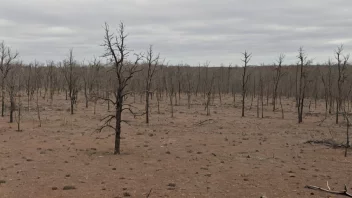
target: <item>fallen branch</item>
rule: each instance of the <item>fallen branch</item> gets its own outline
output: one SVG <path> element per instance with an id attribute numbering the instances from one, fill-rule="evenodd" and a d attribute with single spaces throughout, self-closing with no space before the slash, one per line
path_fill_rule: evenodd
<path id="1" fill-rule="evenodd" d="M 327 185 L 328 189 L 321 188 L 321 187 L 314 186 L 308 185 L 304 187 L 306 188 L 316 190 L 318 190 L 326 192 L 333 194 L 341 195 L 349 197 L 352 197 L 352 194 L 347 192 L 347 188 L 346 184 L 345 187 L 344 191 L 336 191 L 330 190 L 330 188 L 327 182 Z"/>
<path id="2" fill-rule="evenodd" d="M 146 197 L 147 198 L 149 198 L 151 194 L 152 190 L 152 187 Z"/>
<path id="3" fill-rule="evenodd" d="M 325 139 L 327 140 L 310 140 L 305 142 L 305 144 L 318 144 L 334 148 L 346 148 L 346 145 L 345 144 L 341 144 L 336 142 L 335 141 L 330 139 Z"/>
<path id="4" fill-rule="evenodd" d="M 208 121 L 212 121 L 214 119 L 208 119 L 206 120 L 205 120 L 195 124 L 195 125 L 199 125 L 199 126 Z"/>

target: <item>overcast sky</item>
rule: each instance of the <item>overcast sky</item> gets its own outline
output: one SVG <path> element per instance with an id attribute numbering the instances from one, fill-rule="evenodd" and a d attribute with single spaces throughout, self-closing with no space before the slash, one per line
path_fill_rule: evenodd
<path id="1" fill-rule="evenodd" d="M 74 54 L 77 60 L 91 60 L 93 56 L 101 56 L 105 50 L 100 45 L 103 41 L 104 31 L 102 25 L 107 21 L 111 28 L 117 28 L 120 21 L 124 22 L 129 36 L 127 42 L 128 47 L 137 51 L 145 51 L 149 45 L 153 43 L 155 51 L 160 52 L 161 56 L 174 65 L 180 63 L 195 65 L 208 61 L 213 65 L 227 64 L 241 65 L 240 56 L 242 51 L 247 50 L 253 54 L 251 64 L 272 63 L 281 52 L 286 54 L 286 63 L 295 63 L 298 47 L 303 46 L 310 58 L 314 58 L 314 62 L 324 63 L 329 57 L 333 57 L 333 52 L 337 45 L 344 43 L 346 53 L 352 52 L 352 0 L 346 0 L 0 0 L 0 39 L 20 53 L 20 58 L 26 62 L 30 62 L 36 59 L 43 62 L 50 60 L 59 61 L 67 57 L 70 48 L 74 48 Z"/>

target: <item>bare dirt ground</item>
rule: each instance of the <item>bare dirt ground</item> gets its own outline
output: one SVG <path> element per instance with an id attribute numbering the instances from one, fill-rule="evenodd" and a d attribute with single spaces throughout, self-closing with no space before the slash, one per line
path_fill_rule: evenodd
<path id="1" fill-rule="evenodd" d="M 323 145 L 305 144 L 306 140 L 321 140 L 333 137 L 340 140 L 344 137 L 345 126 L 335 126 L 332 117 L 319 126 L 320 121 L 324 118 L 323 102 L 318 104 L 317 111 L 312 107 L 313 114 L 305 116 L 303 124 L 298 125 L 293 100 L 284 100 L 285 119 L 281 119 L 281 111 L 273 113 L 271 106 L 267 106 L 263 119 L 256 118 L 256 110 L 253 102 L 253 108 L 247 111 L 245 119 L 240 117 L 240 103 L 236 109 L 232 106 L 230 97 L 220 105 L 218 100 L 214 101 L 217 105 L 211 107 L 211 116 L 206 116 L 201 98 L 193 99 L 194 104 L 189 111 L 187 108 L 185 95 L 180 105 L 175 107 L 175 117 L 171 119 L 166 97 L 161 109 L 162 114 L 158 115 L 155 104 L 152 105 L 151 125 L 144 124 L 144 117 L 135 118 L 125 113 L 125 118 L 131 121 L 130 126 L 123 123 L 122 155 L 112 155 L 113 141 L 112 131 L 107 129 L 100 133 L 95 132 L 99 125 L 99 119 L 107 114 L 107 104 L 99 104 L 96 116 L 91 105 L 87 110 L 84 105 L 82 96 L 75 115 L 71 116 L 67 110 L 70 103 L 62 98 L 56 98 L 52 107 L 46 102 L 42 104 L 42 127 L 38 127 L 35 109 L 28 113 L 25 109 L 21 132 L 16 132 L 16 123 L 8 124 L 8 117 L 0 118 L 0 198 L 83 197 L 87 198 L 139 197 L 146 197 L 151 190 L 150 197 L 232 197 L 303 197 L 340 197 L 304 188 L 305 184 L 326 187 L 327 180 L 334 190 L 343 190 L 344 184 L 352 188 L 352 156 L 345 158 L 343 149 L 334 149 Z M 77 189 L 63 190 L 64 186 L 73 186 Z M 144 104 L 135 104 L 139 109 L 143 110 Z"/>

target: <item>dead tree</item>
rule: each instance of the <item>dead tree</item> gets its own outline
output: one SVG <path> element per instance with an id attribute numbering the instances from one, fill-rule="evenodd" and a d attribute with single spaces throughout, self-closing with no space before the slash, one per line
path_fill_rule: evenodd
<path id="1" fill-rule="evenodd" d="M 36 98 L 36 105 L 37 115 L 39 123 L 40 124 L 37 126 L 41 127 L 42 125 L 40 112 L 39 97 L 39 91 L 41 86 L 40 85 L 41 81 L 40 81 L 42 77 L 41 74 L 41 68 L 39 68 L 37 62 L 34 63 L 35 81 Z"/>
<path id="2" fill-rule="evenodd" d="M 256 104 L 257 112 L 257 118 L 261 117 L 260 116 L 260 108 L 261 92 L 261 83 L 262 75 L 260 70 L 259 77 L 259 81 L 256 85 L 255 83 L 255 86 L 258 86 L 259 93 L 257 97 L 257 106 Z"/>
<path id="3" fill-rule="evenodd" d="M 279 101 L 281 109 L 282 119 L 284 119 L 284 111 L 282 103 L 282 98 L 281 100 L 283 91 L 281 90 L 279 97 Z"/>
<path id="4" fill-rule="evenodd" d="M 147 125 L 149 122 L 149 114 L 150 114 L 149 110 L 150 106 L 149 101 L 151 92 L 151 88 L 152 82 L 156 69 L 158 65 L 159 59 L 159 54 L 155 56 L 153 51 L 153 47 L 154 46 L 150 45 L 148 50 L 146 54 L 145 60 L 147 65 L 147 75 L 145 79 L 146 93 L 145 99 L 146 99 L 145 109 L 146 121 Z"/>
<path id="5" fill-rule="evenodd" d="M 331 60 L 329 59 L 327 64 L 328 66 L 328 70 L 327 74 L 324 75 L 322 71 L 320 71 L 321 79 L 324 87 L 324 91 L 325 107 L 325 118 L 327 118 L 329 112 L 331 114 L 332 99 L 331 96 L 332 95 L 331 92 Z"/>
<path id="6" fill-rule="evenodd" d="M 230 90 L 230 78 L 232 69 L 232 65 L 230 63 L 227 70 L 227 83 L 226 87 L 227 85 L 226 89 L 226 93 L 229 94 Z"/>
<path id="7" fill-rule="evenodd" d="M 22 96 L 21 94 L 23 78 L 20 77 L 24 75 L 24 69 L 22 65 L 20 65 L 21 67 L 18 73 L 16 74 L 20 76 L 19 78 L 16 79 L 18 80 L 17 87 L 18 92 L 16 96 L 17 98 L 17 115 L 15 115 L 15 117 L 17 124 L 17 131 L 19 132 L 23 131 L 21 130 L 22 112 L 22 99 L 21 101 Z"/>
<path id="8" fill-rule="evenodd" d="M 48 87 L 49 91 L 50 105 L 52 105 L 53 101 L 54 94 L 55 90 L 55 72 L 54 67 L 55 69 L 54 63 L 53 61 L 49 61 L 47 64 L 48 69 L 47 70 L 47 75 L 46 73 L 48 80 Z"/>
<path id="9" fill-rule="evenodd" d="M 276 109 L 277 92 L 279 86 L 280 80 L 283 75 L 281 71 L 283 61 L 285 57 L 285 55 L 284 54 L 280 54 L 278 59 L 277 62 L 278 64 L 275 69 L 275 74 L 273 79 L 274 83 L 273 95 L 273 99 L 272 103 L 273 107 L 273 113 Z"/>
<path id="10" fill-rule="evenodd" d="M 193 86 L 191 81 L 192 77 L 192 73 L 187 73 L 186 77 L 187 75 L 187 106 L 189 110 L 191 107 L 191 99 Z"/>
<path id="11" fill-rule="evenodd" d="M 5 45 L 4 41 L 3 40 L 0 44 L 0 62 L 1 82 L 1 106 L 2 108 L 1 112 L 1 116 L 4 117 L 5 109 L 5 81 L 7 77 L 8 74 L 12 68 L 12 63 L 18 56 L 19 55 L 18 52 L 13 53 L 10 47 Z"/>
<path id="12" fill-rule="evenodd" d="M 236 87 L 237 83 L 235 81 L 232 85 L 232 90 L 233 104 L 233 108 L 236 108 Z"/>
<path id="13" fill-rule="evenodd" d="M 319 69 L 317 66 L 316 71 L 318 72 L 315 72 L 316 76 L 314 78 L 314 88 L 313 93 L 314 101 L 314 105 L 315 111 L 317 107 L 318 93 L 320 89 L 320 86 L 318 84 L 318 77 L 319 77 L 318 75 L 320 74 Z"/>
<path id="14" fill-rule="evenodd" d="M 158 69 L 159 76 L 157 84 L 157 92 L 156 96 L 157 102 L 157 111 L 159 115 L 160 113 L 160 102 L 162 99 L 162 92 L 164 91 L 163 88 L 164 87 L 165 89 L 166 85 L 167 84 L 163 84 L 165 76 L 164 73 L 164 69 L 163 71 L 164 66 L 162 65 L 161 64 L 159 71 Z"/>
<path id="15" fill-rule="evenodd" d="M 127 60 L 129 53 L 126 45 L 126 41 L 127 35 L 125 32 L 125 25 L 121 22 L 117 31 L 117 35 L 110 32 L 109 26 L 106 22 L 104 28 L 105 33 L 104 38 L 104 42 L 102 45 L 105 49 L 105 54 L 102 56 L 111 60 L 111 64 L 113 65 L 113 69 L 116 75 L 117 84 L 115 85 L 114 96 L 114 101 L 109 98 L 103 98 L 104 100 L 108 100 L 114 105 L 115 109 L 115 115 L 109 115 L 102 119 L 104 123 L 99 129 L 101 132 L 104 128 L 108 127 L 113 129 L 115 133 L 115 141 L 114 154 L 120 154 L 121 128 L 121 122 L 127 122 L 122 119 L 122 112 L 127 110 L 133 113 L 130 105 L 125 105 L 124 98 L 131 93 L 125 90 L 129 82 L 134 75 L 136 73 L 140 71 L 138 68 L 138 64 L 142 57 L 142 56 L 136 54 L 136 60 L 132 63 L 128 63 Z M 115 119 L 115 125 L 113 126 L 110 122 Z"/>
<path id="16" fill-rule="evenodd" d="M 222 65 L 219 70 L 219 74 L 217 76 L 217 85 L 219 97 L 220 105 L 222 105 L 222 92 L 226 91 L 223 88 L 223 83 L 224 75 L 223 77 L 224 70 L 223 72 L 224 68 Z"/>
<path id="17" fill-rule="evenodd" d="M 9 77 L 6 81 L 7 85 L 7 89 L 10 101 L 9 123 L 13 123 L 14 119 L 15 105 L 15 97 L 18 90 L 16 88 L 16 80 L 17 76 L 15 71 L 12 69 L 9 73 Z"/>
<path id="18" fill-rule="evenodd" d="M 14 122 L 14 118 L 16 109 L 16 98 L 18 94 L 19 92 L 20 94 L 20 85 L 22 77 L 21 72 L 21 63 L 18 65 L 14 65 L 12 69 L 10 70 L 8 74 L 8 78 L 6 80 L 6 90 L 7 90 L 10 101 L 9 122 L 12 123 Z"/>
<path id="19" fill-rule="evenodd" d="M 339 113 L 342 108 L 342 88 L 347 77 L 346 72 L 347 64 L 349 59 L 349 55 L 344 56 L 343 54 L 342 56 L 343 49 L 343 45 L 340 45 L 335 52 L 335 57 L 337 61 L 338 76 L 337 83 L 337 88 L 336 107 L 336 124 L 340 123 L 339 122 Z M 342 59 L 343 57 L 343 61 Z"/>
<path id="20" fill-rule="evenodd" d="M 299 81 L 295 83 L 298 85 L 298 91 L 296 96 L 297 100 L 298 119 L 298 123 L 302 123 L 303 119 L 303 111 L 304 105 L 305 93 L 307 82 L 307 74 L 304 69 L 304 67 L 310 64 L 311 62 L 312 61 L 308 60 L 307 56 L 304 52 L 303 48 L 302 46 L 299 50 L 299 53 L 297 57 L 299 59 L 299 63 L 297 66 L 297 71 L 299 71 L 299 76 L 297 73 L 296 75 L 299 80 Z"/>
<path id="21" fill-rule="evenodd" d="M 264 118 L 264 84 L 262 74 L 260 73 L 259 85 L 260 89 L 261 107 L 261 118 Z"/>
<path id="22" fill-rule="evenodd" d="M 74 50 L 70 49 L 69 54 L 68 60 L 65 60 L 63 65 L 64 65 L 63 71 L 66 83 L 69 96 L 70 100 L 70 112 L 72 116 L 74 113 L 74 105 L 76 101 L 77 89 L 78 77 L 79 77 L 77 73 L 76 72 L 76 64 L 74 60 L 73 51 Z"/>
<path id="23" fill-rule="evenodd" d="M 21 123 L 22 113 L 21 115 L 22 105 L 21 96 L 20 92 L 17 96 L 18 99 L 17 106 L 18 107 L 16 119 L 17 125 L 17 130 L 18 132 L 22 131 L 21 128 Z"/>
<path id="24" fill-rule="evenodd" d="M 89 98 L 93 100 L 94 104 L 93 113 L 96 114 L 96 109 L 97 103 L 99 99 L 100 85 L 99 86 L 100 80 L 100 72 L 102 68 L 102 66 L 99 60 L 95 58 L 91 63 L 90 65 L 90 69 L 93 74 L 90 77 L 93 79 L 90 79 L 90 82 L 88 86 L 89 94 Z M 107 83 L 107 95 L 106 97 L 110 99 L 110 91 L 111 91 L 109 87 L 112 82 L 112 77 L 110 74 L 108 78 L 106 78 Z M 110 111 L 110 100 L 107 100 L 108 104 L 108 111 Z"/>
<path id="25" fill-rule="evenodd" d="M 242 117 L 246 116 L 245 115 L 245 98 L 247 91 L 247 85 L 250 75 L 249 75 L 247 70 L 248 68 L 248 64 L 251 59 L 252 55 L 252 54 L 245 51 L 246 52 L 242 53 L 243 57 L 242 62 L 244 63 L 242 77 L 242 85 L 241 83 L 242 89 Z"/>
<path id="26" fill-rule="evenodd" d="M 206 104 L 205 108 L 207 112 L 206 115 L 209 116 L 210 116 L 210 106 L 209 108 L 211 100 L 211 95 L 213 91 L 214 84 L 215 74 L 213 73 L 211 78 L 210 83 L 208 86 L 208 90 L 206 94 L 207 98 Z"/>
<path id="27" fill-rule="evenodd" d="M 168 82 L 169 88 L 168 87 L 169 92 L 170 106 L 171 119 L 172 118 L 174 117 L 174 108 L 173 99 L 173 95 L 176 94 L 175 91 L 173 82 L 172 73 L 169 77 L 169 84 Z"/>
<path id="28" fill-rule="evenodd" d="M 30 104 L 32 89 L 33 89 L 31 76 L 32 74 L 32 64 L 29 64 L 27 68 L 28 72 L 27 70 L 26 75 L 27 73 L 26 78 L 26 85 L 27 99 L 27 103 L 28 113 L 30 110 Z"/>
<path id="29" fill-rule="evenodd" d="M 197 97 L 199 89 L 199 87 L 201 83 L 201 67 L 199 63 L 198 70 L 198 77 L 197 80 L 198 78 L 197 83 L 195 94 L 196 96 Z"/>
<path id="30" fill-rule="evenodd" d="M 207 61 L 204 65 L 205 70 L 204 87 L 204 96 L 206 100 L 204 104 L 205 104 L 205 109 L 207 113 L 205 114 L 208 116 L 210 116 L 210 108 L 209 108 L 211 100 L 211 95 L 213 91 L 213 87 L 215 76 L 215 72 L 212 73 L 212 77 L 210 78 L 210 82 L 208 77 L 209 71 L 209 66 L 210 62 Z"/>
<path id="31" fill-rule="evenodd" d="M 178 93 L 179 97 L 178 95 L 179 103 L 177 104 L 181 105 L 181 82 L 182 80 L 181 67 L 179 64 L 177 67 L 177 79 L 178 89 Z"/>
<path id="32" fill-rule="evenodd" d="M 298 100 L 299 92 L 299 88 L 298 84 L 299 82 L 298 78 L 299 80 L 298 74 L 299 76 L 299 64 L 298 62 L 296 66 L 295 79 L 295 96 L 296 104 L 296 108 L 298 107 L 299 99 Z M 302 52 L 303 54 L 303 51 Z"/>
<path id="33" fill-rule="evenodd" d="M 96 58 L 95 57 L 93 61 L 89 63 L 89 67 L 83 67 L 84 75 L 82 75 L 83 83 L 83 88 L 85 100 L 85 107 L 88 108 L 89 106 L 89 101 L 92 100 L 94 101 L 94 115 L 95 113 L 96 103 L 98 99 L 99 91 L 98 78 L 98 74 L 101 66 L 100 65 L 100 61 Z M 107 78 L 107 81 L 110 82 L 109 78 Z M 108 101 L 108 105 L 109 107 L 109 103 Z"/>
<path id="34" fill-rule="evenodd" d="M 351 125 L 350 122 L 348 115 L 348 112 L 347 114 L 346 109 L 344 109 L 344 117 L 346 120 L 346 140 L 345 153 L 345 157 L 347 157 L 348 151 L 348 150 L 350 147 L 350 140 L 349 129 Z"/>
<path id="35" fill-rule="evenodd" d="M 327 73 L 328 77 L 327 76 L 328 80 L 328 83 L 327 81 L 328 88 L 329 104 L 329 114 L 333 113 L 332 112 L 333 104 L 332 87 L 332 64 L 331 59 L 329 59 L 328 64 L 328 75 Z"/>
<path id="36" fill-rule="evenodd" d="M 82 68 L 84 72 L 83 76 L 82 74 L 83 84 L 83 88 L 85 100 L 85 108 L 88 108 L 89 106 L 89 95 L 88 91 L 91 83 L 90 73 L 91 71 L 89 67 L 84 67 Z"/>

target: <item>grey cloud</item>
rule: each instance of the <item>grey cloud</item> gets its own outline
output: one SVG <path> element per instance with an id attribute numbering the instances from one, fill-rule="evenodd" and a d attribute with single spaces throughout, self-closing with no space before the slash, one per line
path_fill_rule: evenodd
<path id="1" fill-rule="evenodd" d="M 252 64 L 272 63 L 279 53 L 287 53 L 287 63 L 294 63 L 297 50 L 300 46 L 304 46 L 308 54 L 318 62 L 323 62 L 333 55 L 333 51 L 341 42 L 345 44 L 346 53 L 352 50 L 352 16 L 351 12 L 352 0 L 295 0 L 249 0 L 245 1 L 237 0 L 117 0 L 58 0 L 54 1 L 42 0 L 0 0 L 1 4 L 0 13 L 0 38 L 20 52 L 21 58 L 27 62 L 37 59 L 43 61 L 51 59 L 59 61 L 66 57 L 69 49 L 74 48 L 75 57 L 79 60 L 88 59 L 103 54 L 102 41 L 104 32 L 102 26 L 105 21 L 110 24 L 111 29 L 115 29 L 120 21 L 125 22 L 129 35 L 128 42 L 129 48 L 138 51 L 145 51 L 149 44 L 153 44 L 155 48 L 167 60 L 174 64 L 185 63 L 196 65 L 207 60 L 215 65 L 232 63 L 240 65 L 240 53 L 245 50 L 253 52 Z"/>

